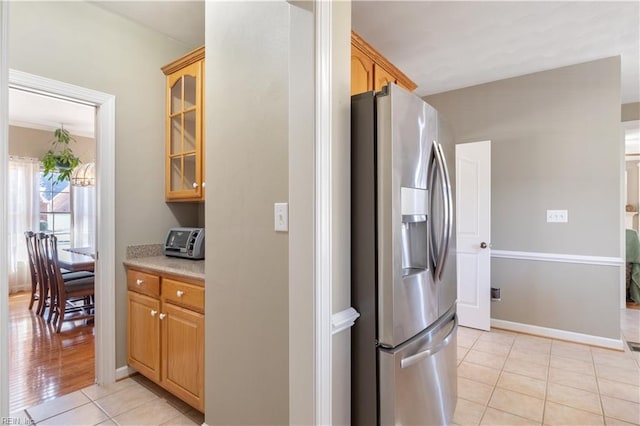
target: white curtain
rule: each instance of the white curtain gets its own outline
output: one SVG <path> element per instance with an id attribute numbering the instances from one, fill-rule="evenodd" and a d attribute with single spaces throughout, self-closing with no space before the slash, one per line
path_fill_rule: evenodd
<path id="1" fill-rule="evenodd" d="M 9 293 L 21 291 L 31 291 L 31 278 L 25 241 L 24 232 L 29 230 L 39 232 L 39 182 L 40 160 L 31 158 L 9 157 L 8 200 L 9 214 L 8 218 L 9 236 L 9 272 L 8 276 L 9 286 Z"/>
<path id="2" fill-rule="evenodd" d="M 95 186 L 72 186 L 72 196 L 73 204 L 72 208 L 73 216 L 73 247 L 90 247 L 95 248 L 95 230 L 96 226 L 95 201 Z"/>

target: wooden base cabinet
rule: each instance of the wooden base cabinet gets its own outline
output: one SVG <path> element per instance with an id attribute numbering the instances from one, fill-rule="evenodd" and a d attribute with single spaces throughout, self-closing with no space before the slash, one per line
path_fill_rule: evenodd
<path id="1" fill-rule="evenodd" d="M 132 291 L 128 291 L 128 363 L 146 377 L 156 382 L 160 382 L 160 324 L 157 315 L 160 311 L 160 301 L 156 299 Z"/>
<path id="2" fill-rule="evenodd" d="M 204 377 L 204 315 L 193 311 L 169 304 L 165 304 L 163 311 L 167 315 L 162 326 L 162 377 L 165 388 L 177 396 L 199 409 L 203 411 Z"/>
<path id="3" fill-rule="evenodd" d="M 204 411 L 204 287 L 194 282 L 185 282 L 175 278 L 129 269 L 127 274 L 128 288 L 128 364 L 142 374 L 200 411 Z"/>

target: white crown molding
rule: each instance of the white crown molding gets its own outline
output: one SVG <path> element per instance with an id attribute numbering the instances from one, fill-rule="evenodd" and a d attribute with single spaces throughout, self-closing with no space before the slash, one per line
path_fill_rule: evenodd
<path id="1" fill-rule="evenodd" d="M 584 264 L 606 266 L 624 266 L 625 262 L 623 258 L 617 257 L 587 256 L 583 255 L 561 254 L 549 253 L 529 252 L 498 250 L 492 250 L 491 257 L 496 258 L 537 261 L 580 264 Z"/>

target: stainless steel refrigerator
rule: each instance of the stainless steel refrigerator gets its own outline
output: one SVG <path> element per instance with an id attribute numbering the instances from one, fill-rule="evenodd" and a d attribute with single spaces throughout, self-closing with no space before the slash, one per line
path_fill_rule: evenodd
<path id="1" fill-rule="evenodd" d="M 420 98 L 391 83 L 379 93 L 370 92 L 353 96 L 351 105 L 352 283 L 352 304 L 361 315 L 352 329 L 352 425 L 426 425 L 447 424 L 451 422 L 457 398 L 456 345 L 456 280 L 453 190 L 454 186 L 453 159 L 454 147 L 444 122 L 436 110 Z"/>

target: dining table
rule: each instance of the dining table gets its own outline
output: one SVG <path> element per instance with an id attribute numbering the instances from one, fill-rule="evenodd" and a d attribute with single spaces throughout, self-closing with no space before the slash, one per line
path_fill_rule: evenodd
<path id="1" fill-rule="evenodd" d="M 60 267 L 73 272 L 78 271 L 89 271 L 93 272 L 95 267 L 95 249 L 90 247 L 81 247 L 77 248 L 64 248 L 58 251 L 58 263 Z"/>

